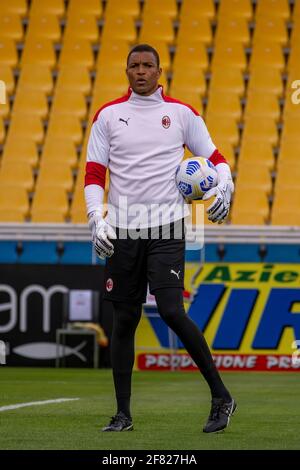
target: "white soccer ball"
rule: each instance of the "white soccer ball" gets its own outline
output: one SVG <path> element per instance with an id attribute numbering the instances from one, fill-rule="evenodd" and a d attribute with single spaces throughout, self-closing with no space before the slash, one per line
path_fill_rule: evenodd
<path id="1" fill-rule="evenodd" d="M 175 177 L 177 186 L 182 195 L 187 198 L 195 200 L 201 199 L 206 192 L 218 184 L 218 175 L 214 165 L 210 160 L 202 157 L 192 157 L 182 161 L 181 163 L 177 168 Z"/>

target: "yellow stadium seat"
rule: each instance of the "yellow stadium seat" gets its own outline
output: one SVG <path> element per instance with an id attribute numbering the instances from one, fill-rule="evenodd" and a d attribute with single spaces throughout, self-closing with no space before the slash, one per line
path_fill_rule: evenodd
<path id="1" fill-rule="evenodd" d="M 83 178 L 81 181 L 77 181 L 73 197 L 71 208 L 71 218 L 73 223 L 86 223 L 87 219 L 86 207 L 84 195 L 84 188 L 83 183 L 84 185 Z"/>
<path id="2" fill-rule="evenodd" d="M 5 130 L 3 120 L 3 119 L 0 115 L 0 143 L 2 144 L 4 142 L 5 138 Z"/>
<path id="3" fill-rule="evenodd" d="M 35 90 L 22 88 L 20 90 L 18 87 L 13 107 L 13 113 L 16 114 L 22 113 L 27 114 L 39 116 L 41 118 L 45 119 L 48 115 L 48 105 L 46 96 L 43 91 L 39 90 Z"/>
<path id="4" fill-rule="evenodd" d="M 37 185 L 32 205 L 31 214 L 31 222 L 65 222 L 65 219 L 68 213 L 68 204 L 66 192 L 63 188 L 57 187 Z M 51 194 L 51 197 L 48 196 Z"/>
<path id="5" fill-rule="evenodd" d="M 22 41 L 24 34 L 24 33 L 21 21 L 20 16 L 16 14 L 0 14 L 0 38 L 7 38 L 11 39 L 15 41 Z"/>
<path id="6" fill-rule="evenodd" d="M 51 112 L 55 114 L 64 114 L 73 115 L 81 119 L 85 119 L 87 114 L 87 107 L 85 98 L 83 94 L 77 91 L 72 91 L 61 89 L 56 91 L 54 96 L 52 105 Z"/>
<path id="7" fill-rule="evenodd" d="M 107 67 L 112 68 L 123 68 L 123 72 L 125 69 L 127 56 L 129 52 L 129 47 L 127 43 L 123 41 L 118 41 L 114 42 L 109 41 L 101 43 L 101 44 L 97 59 L 96 68 L 99 69 L 104 68 L 102 69 L 107 70 Z"/>
<path id="8" fill-rule="evenodd" d="M 254 164 L 258 166 L 264 166 L 270 170 L 274 169 L 275 159 L 272 147 L 270 143 L 263 141 L 257 141 L 254 139 L 249 139 L 243 138 L 242 140 L 240 152 L 238 160 L 239 164 Z"/>
<path id="9" fill-rule="evenodd" d="M 61 66 L 56 84 L 56 91 L 61 90 L 77 91 L 85 95 L 89 95 L 91 92 L 91 78 L 88 70 L 84 66 L 67 65 Z"/>
<path id="10" fill-rule="evenodd" d="M 213 136 L 212 135 L 212 139 L 214 143 L 219 151 L 224 157 L 231 168 L 232 172 L 235 168 L 235 164 L 236 165 L 235 161 L 235 157 L 234 148 L 232 144 L 226 140 L 218 140 Z"/>
<path id="11" fill-rule="evenodd" d="M 13 112 L 12 116 L 11 121 L 8 132 L 8 137 L 9 139 L 11 134 L 18 139 L 32 139 L 35 143 L 42 144 L 44 137 L 44 131 L 41 118 L 37 116 L 25 113 L 21 113 L 15 114 Z"/>
<path id="12" fill-rule="evenodd" d="M 26 162 L 12 161 L 7 160 L 9 159 L 3 159 L 0 172 L 0 186 L 7 184 L 16 185 L 19 187 L 25 188 L 28 191 L 32 191 L 34 186 L 34 181 L 32 169 L 30 165 Z"/>
<path id="13" fill-rule="evenodd" d="M 297 44 L 297 46 L 293 45 L 290 51 L 290 52 L 287 65 L 287 69 L 290 75 L 292 73 L 297 75 L 298 78 L 299 76 L 300 71 L 299 52 L 299 48 Z M 1 55 L 1 50 L 0 53 Z"/>
<path id="14" fill-rule="evenodd" d="M 275 68 L 281 71 L 284 69 L 284 58 L 282 49 L 281 45 L 273 42 L 267 43 L 264 42 L 263 44 L 258 43 L 254 45 L 250 62 L 250 71 L 258 67 L 262 69 L 266 68 L 271 67 Z"/>
<path id="15" fill-rule="evenodd" d="M 4 2 L 4 1 L 0 3 L 0 15 L 7 14 L 16 14 L 25 17 L 28 11 L 27 1 L 25 0 L 11 0 L 8 2 Z"/>
<path id="16" fill-rule="evenodd" d="M 50 68 L 54 68 L 56 61 L 56 57 L 53 45 L 51 40 L 43 38 L 28 38 L 30 39 L 25 41 L 25 47 L 21 58 L 21 62 L 22 66 L 29 64 L 37 64 L 49 67 Z"/>
<path id="17" fill-rule="evenodd" d="M 289 135 L 284 135 L 286 136 L 282 136 L 281 141 L 278 163 L 283 162 L 284 162 L 288 164 L 297 164 L 299 161 L 300 135 L 290 137 Z"/>
<path id="18" fill-rule="evenodd" d="M 206 50 L 204 44 L 198 43 L 193 43 L 189 44 L 178 44 L 173 64 L 173 70 L 175 74 L 178 70 L 183 68 L 186 69 L 190 68 L 195 70 L 197 69 L 206 70 L 208 67 L 208 58 Z"/>
<path id="19" fill-rule="evenodd" d="M 20 186 L 16 184 L 6 184 L 2 183 L 0 187 L 0 221 L 24 221 L 24 217 L 28 215 L 29 208 L 29 204 L 27 192 L 25 188 Z M 13 212 L 10 216 L 9 211 Z"/>
<path id="20" fill-rule="evenodd" d="M 88 40 L 79 39 L 75 38 L 74 41 L 71 37 L 71 39 L 64 43 L 62 51 L 60 56 L 59 63 L 59 67 L 69 65 L 83 66 L 91 70 L 94 64 L 94 59 L 91 45 Z"/>
<path id="21" fill-rule="evenodd" d="M 237 68 L 242 71 L 246 69 L 246 57 L 243 44 L 237 42 L 233 43 L 222 43 L 224 44 L 219 43 L 215 50 L 212 61 L 212 67 L 213 71 L 216 67 L 225 67 Z"/>
<path id="22" fill-rule="evenodd" d="M 276 182 L 275 187 L 278 188 L 286 188 L 287 191 L 291 188 L 299 188 L 300 168 L 300 161 L 295 164 L 292 163 L 290 164 L 284 161 L 280 160 L 278 161 L 277 170 Z"/>
<path id="23" fill-rule="evenodd" d="M 300 224 L 299 210 L 298 210 L 300 203 L 300 192 L 299 188 L 289 188 L 288 191 L 285 191 L 280 188 L 275 186 L 275 192 L 273 205 L 272 210 L 272 225 L 288 225 L 295 226 Z"/>
<path id="24" fill-rule="evenodd" d="M 273 17 L 268 15 L 267 17 L 258 17 L 256 21 L 253 43 L 259 45 L 265 42 L 277 43 L 281 45 L 286 45 L 288 40 L 287 28 L 286 27 L 285 19 L 281 17 Z"/>
<path id="25" fill-rule="evenodd" d="M 99 19 L 101 16 L 103 11 L 102 10 L 102 4 L 103 3 L 98 0 L 70 0 L 67 12 L 68 19 L 72 16 L 88 15 L 92 15 L 95 17 Z"/>
<path id="26" fill-rule="evenodd" d="M 228 118 L 224 119 L 224 117 L 218 117 L 214 116 L 212 117 L 208 116 L 205 121 L 209 132 L 211 136 L 214 141 L 222 141 L 226 140 L 232 145 L 236 146 L 239 141 L 239 134 L 237 124 L 235 118 Z"/>
<path id="27" fill-rule="evenodd" d="M 45 163 L 49 165 L 51 164 L 55 166 L 59 165 L 68 167 L 73 168 L 77 167 L 77 154 L 76 149 L 74 144 L 71 140 L 67 139 L 53 139 L 46 137 L 45 142 L 42 153 L 41 162 L 43 164 Z"/>
<path id="28" fill-rule="evenodd" d="M 213 69 L 209 86 L 209 90 L 212 91 L 225 92 L 238 94 L 240 97 L 244 95 L 245 85 L 244 80 L 242 72 L 238 69 L 234 68 L 230 68 L 226 67 L 218 67 Z"/>
<path id="29" fill-rule="evenodd" d="M 77 39 L 87 40 L 93 43 L 97 43 L 99 38 L 99 31 L 96 18 L 91 15 L 85 15 L 81 14 L 80 16 L 73 16 L 67 19 L 67 24 L 64 35 L 64 42 L 71 41 Z"/>
<path id="30" fill-rule="evenodd" d="M 299 116 L 295 116 L 293 115 L 291 116 L 286 116 L 284 123 L 282 134 L 282 139 L 294 139 L 299 138 Z"/>
<path id="31" fill-rule="evenodd" d="M 248 91 L 256 91 L 273 94 L 277 96 L 281 96 L 283 92 L 283 81 L 281 73 L 278 69 L 271 67 L 268 68 L 264 67 L 258 67 L 250 70 L 250 77 L 248 85 Z"/>
<path id="32" fill-rule="evenodd" d="M 49 14 L 43 14 L 39 15 L 35 15 L 30 19 L 28 29 L 26 35 L 26 39 L 29 38 L 32 40 L 34 38 L 43 38 L 48 39 L 54 42 L 59 42 L 61 37 L 61 30 L 58 19 L 55 15 Z"/>
<path id="33" fill-rule="evenodd" d="M 102 30 L 102 34 L 101 39 L 103 41 L 116 41 L 123 40 L 129 43 L 133 43 L 136 39 L 137 34 L 133 18 L 130 16 L 120 16 L 116 15 L 110 17 L 106 17 L 104 26 Z"/>
<path id="34" fill-rule="evenodd" d="M 213 0 L 201 0 L 201 2 L 198 0 L 184 0 L 181 4 L 180 16 L 180 20 L 187 17 L 201 19 L 205 17 L 211 19 L 215 19 L 215 8 Z"/>
<path id="35" fill-rule="evenodd" d="M 234 210 L 232 210 L 231 215 L 231 224 L 234 225 L 248 225 L 252 226 L 259 225 L 265 225 L 267 221 L 268 217 L 265 210 L 257 211 L 254 209 L 248 209 L 244 211 L 241 211 L 238 209 Z"/>
<path id="36" fill-rule="evenodd" d="M 298 88 L 293 88 L 292 85 L 293 81 L 294 83 L 294 78 L 291 73 L 290 75 L 287 83 L 286 90 L 286 95 L 284 105 L 283 116 L 283 120 L 285 121 L 290 118 L 294 117 L 299 119 L 300 117 L 300 101 L 297 105 L 292 99 L 292 95 L 296 90 L 296 97 L 299 102 L 300 98 L 300 91 L 299 93 L 300 85 L 300 80 L 296 83 L 297 87 Z"/>
<path id="37" fill-rule="evenodd" d="M 286 20 L 289 19 L 290 15 L 288 0 L 266 0 L 257 2 L 256 15 L 256 19 L 263 17 L 278 17 L 282 18 Z"/>
<path id="38" fill-rule="evenodd" d="M 31 4 L 30 13 L 30 19 L 34 16 L 47 15 L 51 14 L 60 17 L 64 16 L 65 13 L 64 0 L 32 0 Z M 88 0 L 85 0 L 85 4 L 86 2 Z"/>
<path id="39" fill-rule="evenodd" d="M 99 90 L 111 89 L 115 88 L 117 93 L 121 92 L 121 93 L 125 92 L 128 88 L 129 84 L 128 85 L 128 80 L 124 68 L 124 64 L 122 68 L 118 67 L 113 67 L 106 70 L 102 68 L 98 70 L 96 76 L 93 89 L 95 94 Z"/>
<path id="40" fill-rule="evenodd" d="M 5 144 L 3 153 L 2 158 L 2 164 L 7 163 L 15 163 L 19 162 L 21 163 L 25 163 L 33 168 L 37 167 L 38 163 L 38 153 L 36 143 L 32 140 L 27 137 L 23 138 L 17 137 L 12 133 L 7 139 Z"/>
<path id="41" fill-rule="evenodd" d="M 177 99 L 183 102 L 184 103 L 189 105 L 196 109 L 197 112 L 201 115 L 203 112 L 203 107 L 201 98 L 200 94 L 196 92 L 191 90 L 187 90 L 182 87 L 172 87 L 170 95 L 171 96 L 175 99 Z"/>
<path id="42" fill-rule="evenodd" d="M 243 133 L 243 139 L 252 139 L 257 141 L 264 141 L 269 143 L 274 146 L 278 144 L 278 133 L 275 121 L 271 118 L 252 117 L 248 117 L 245 122 Z"/>
<path id="43" fill-rule="evenodd" d="M 166 42 L 167 43 L 172 43 L 174 40 L 174 31 L 172 22 L 170 18 L 162 16 L 163 17 L 149 16 L 143 16 L 143 22 L 140 33 L 139 39 L 139 43 L 151 43 L 153 36 L 157 40 Z"/>
<path id="44" fill-rule="evenodd" d="M 12 39 L 6 38 L 1 38 L 0 41 L 0 62 L 1 66 L 7 65 L 8 66 L 12 67 L 16 67 L 18 60 L 17 53 L 14 41 Z"/>
<path id="45" fill-rule="evenodd" d="M 253 190 L 254 185 L 256 190 L 263 191 L 270 196 L 272 188 L 272 183 L 271 176 L 269 168 L 265 166 L 257 165 L 254 163 L 248 163 L 239 161 L 237 177 L 235 183 L 235 188 L 237 192 L 248 189 L 249 193 Z"/>
<path id="46" fill-rule="evenodd" d="M 9 65 L 1 64 L 0 67 L 0 81 L 4 82 L 5 84 L 5 90 L 6 94 L 10 95 L 13 94 L 15 87 L 15 82 L 12 70 L 10 66 Z"/>
<path id="47" fill-rule="evenodd" d="M 140 13 L 140 6 L 138 0 L 126 0 L 126 3 L 122 0 L 110 0 L 106 3 L 105 14 L 105 20 L 112 17 L 117 16 L 121 16 L 123 17 L 128 16 L 135 19 L 139 17 Z"/>
<path id="48" fill-rule="evenodd" d="M 60 139 L 65 138 L 70 140 L 79 146 L 82 141 L 83 134 L 80 120 L 76 116 L 59 114 L 52 114 L 51 115 L 49 124 L 47 132 L 47 138 L 53 138 Z"/>
<path id="49" fill-rule="evenodd" d="M 24 89 L 31 90 L 39 90 L 43 92 L 48 95 L 52 92 L 53 88 L 53 80 L 50 68 L 46 66 L 37 64 L 24 64 L 21 69 L 21 74 L 18 83 L 18 90 Z"/>
<path id="50" fill-rule="evenodd" d="M 58 187 L 62 188 L 66 191 L 70 192 L 73 187 L 73 177 L 71 172 L 71 168 L 65 165 L 55 165 L 49 160 L 45 161 L 44 162 L 42 158 L 39 171 L 38 180 L 38 186 L 42 185 L 44 187 L 49 186 L 54 187 Z"/>
<path id="51" fill-rule="evenodd" d="M 233 224 L 247 224 L 247 217 L 249 221 L 248 224 L 251 225 L 250 219 L 251 221 L 256 213 L 257 217 L 258 224 L 263 224 L 268 221 L 269 213 L 269 206 L 268 197 L 266 193 L 262 190 L 249 191 L 249 188 L 245 188 L 239 190 L 235 192 L 234 197 L 233 207 L 231 213 L 231 220 Z"/>
<path id="52" fill-rule="evenodd" d="M 203 96 L 206 91 L 206 83 L 204 74 L 202 70 L 187 69 L 181 69 L 177 68 L 177 69 L 173 76 L 170 89 L 176 98 L 176 93 L 173 93 L 173 89 L 180 89 L 185 90 L 191 92 L 195 92 Z"/>
<path id="53" fill-rule="evenodd" d="M 247 98 L 247 102 L 245 111 L 244 116 L 245 119 L 252 116 L 273 118 L 274 120 L 278 120 L 280 115 L 280 108 L 278 98 L 277 96 L 271 93 L 267 93 L 264 91 L 252 91 L 252 90 L 248 92 Z"/>
<path id="54" fill-rule="evenodd" d="M 251 2 L 250 0 L 221 0 L 218 15 L 219 18 L 230 17 L 243 17 L 249 20 L 252 18 L 253 14 Z"/>
<path id="55" fill-rule="evenodd" d="M 179 30 L 178 34 L 176 38 L 176 43 L 181 44 L 194 42 L 198 42 L 206 44 L 210 44 L 212 41 L 212 30 L 211 25 L 209 19 L 205 17 L 200 19 L 187 16 L 181 19 L 180 24 Z"/>
<path id="56" fill-rule="evenodd" d="M 215 40 L 216 45 L 222 44 L 228 42 L 228 38 L 230 38 L 230 42 L 239 42 L 247 46 L 250 42 L 250 35 L 247 18 L 243 17 L 223 17 L 221 16 L 218 22 Z"/>
<path id="57" fill-rule="evenodd" d="M 294 208 L 289 209 L 288 207 L 282 207 L 280 206 L 277 210 L 277 205 L 276 205 L 272 212 L 271 221 L 272 225 L 291 226 L 295 226 L 299 227 L 300 225 L 300 214 L 296 212 Z"/>
<path id="58" fill-rule="evenodd" d="M 163 2 L 160 0 L 147 0 L 144 4 L 143 13 L 143 18 L 152 16 L 159 17 L 167 17 L 173 19 L 177 17 L 177 4 L 176 0 L 164 0 Z"/>
<path id="59" fill-rule="evenodd" d="M 210 116 L 213 120 L 213 115 L 218 117 L 222 116 L 226 119 L 227 116 L 235 119 L 238 121 L 241 117 L 241 106 L 240 99 L 238 95 L 234 93 L 222 92 L 214 91 L 210 91 L 208 100 L 208 104 L 206 110 L 206 116 Z"/>

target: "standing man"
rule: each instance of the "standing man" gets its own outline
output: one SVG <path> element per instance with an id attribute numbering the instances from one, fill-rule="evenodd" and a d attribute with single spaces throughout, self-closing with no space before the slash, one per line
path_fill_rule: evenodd
<path id="1" fill-rule="evenodd" d="M 208 158 L 217 168 L 219 184 L 207 193 L 205 198 L 216 197 L 207 210 L 210 221 L 221 223 L 228 215 L 233 187 L 230 169 L 224 158 L 218 151 L 212 141 L 203 120 L 191 106 L 164 95 L 162 87 L 157 84 L 162 71 L 157 51 L 149 45 L 138 45 L 128 54 L 126 71 L 130 86 L 127 95 L 106 104 L 99 109 L 94 118 L 88 145 L 85 184 L 85 195 L 90 227 L 95 249 L 99 257 L 106 258 L 104 297 L 114 304 L 114 320 L 111 344 L 111 357 L 117 405 L 117 413 L 103 431 L 128 431 L 133 429 L 130 407 L 131 379 L 134 360 L 134 335 L 141 316 L 142 304 L 145 300 L 148 281 L 151 293 L 155 295 L 160 316 L 180 339 L 203 375 L 210 388 L 212 398 L 211 411 L 203 430 L 208 433 L 219 431 L 227 427 L 230 418 L 236 407 L 236 403 L 223 383 L 214 363 L 206 341 L 202 333 L 185 312 L 183 302 L 185 242 L 184 233 L 178 236 L 183 226 L 186 214 L 184 201 L 175 184 L 175 172 L 183 157 L 185 144 L 193 154 Z M 103 203 L 106 168 L 110 169 L 110 184 L 108 196 L 108 215 L 103 219 Z"/>

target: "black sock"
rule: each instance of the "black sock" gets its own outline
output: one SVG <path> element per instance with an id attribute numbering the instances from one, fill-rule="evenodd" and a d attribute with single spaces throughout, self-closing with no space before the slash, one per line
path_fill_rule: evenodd
<path id="1" fill-rule="evenodd" d="M 134 362 L 134 335 L 141 316 L 141 304 L 126 304 L 122 302 L 113 302 L 114 310 L 113 332 L 111 340 L 111 358 L 116 398 L 117 402 L 117 412 L 123 412 L 129 418 L 131 418 L 130 408 L 131 386 L 132 369 Z"/>
<path id="2" fill-rule="evenodd" d="M 188 316 L 184 311 L 182 291 L 180 288 L 164 288 L 155 290 L 155 295 L 160 315 L 170 328 L 175 332 L 198 367 L 208 384 L 213 398 L 222 398 L 229 402 L 231 395 L 226 388 L 215 365 L 210 351 L 206 341 L 201 331 L 198 327 Z"/>

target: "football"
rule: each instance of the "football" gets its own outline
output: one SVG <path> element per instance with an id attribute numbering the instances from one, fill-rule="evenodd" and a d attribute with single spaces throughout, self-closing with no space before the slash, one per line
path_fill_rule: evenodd
<path id="1" fill-rule="evenodd" d="M 177 186 L 182 195 L 187 198 L 195 200 L 201 199 L 207 191 L 217 185 L 218 181 L 218 175 L 214 165 L 210 160 L 202 157 L 192 157 L 182 161 L 181 163 L 177 168 L 175 177 Z"/>

